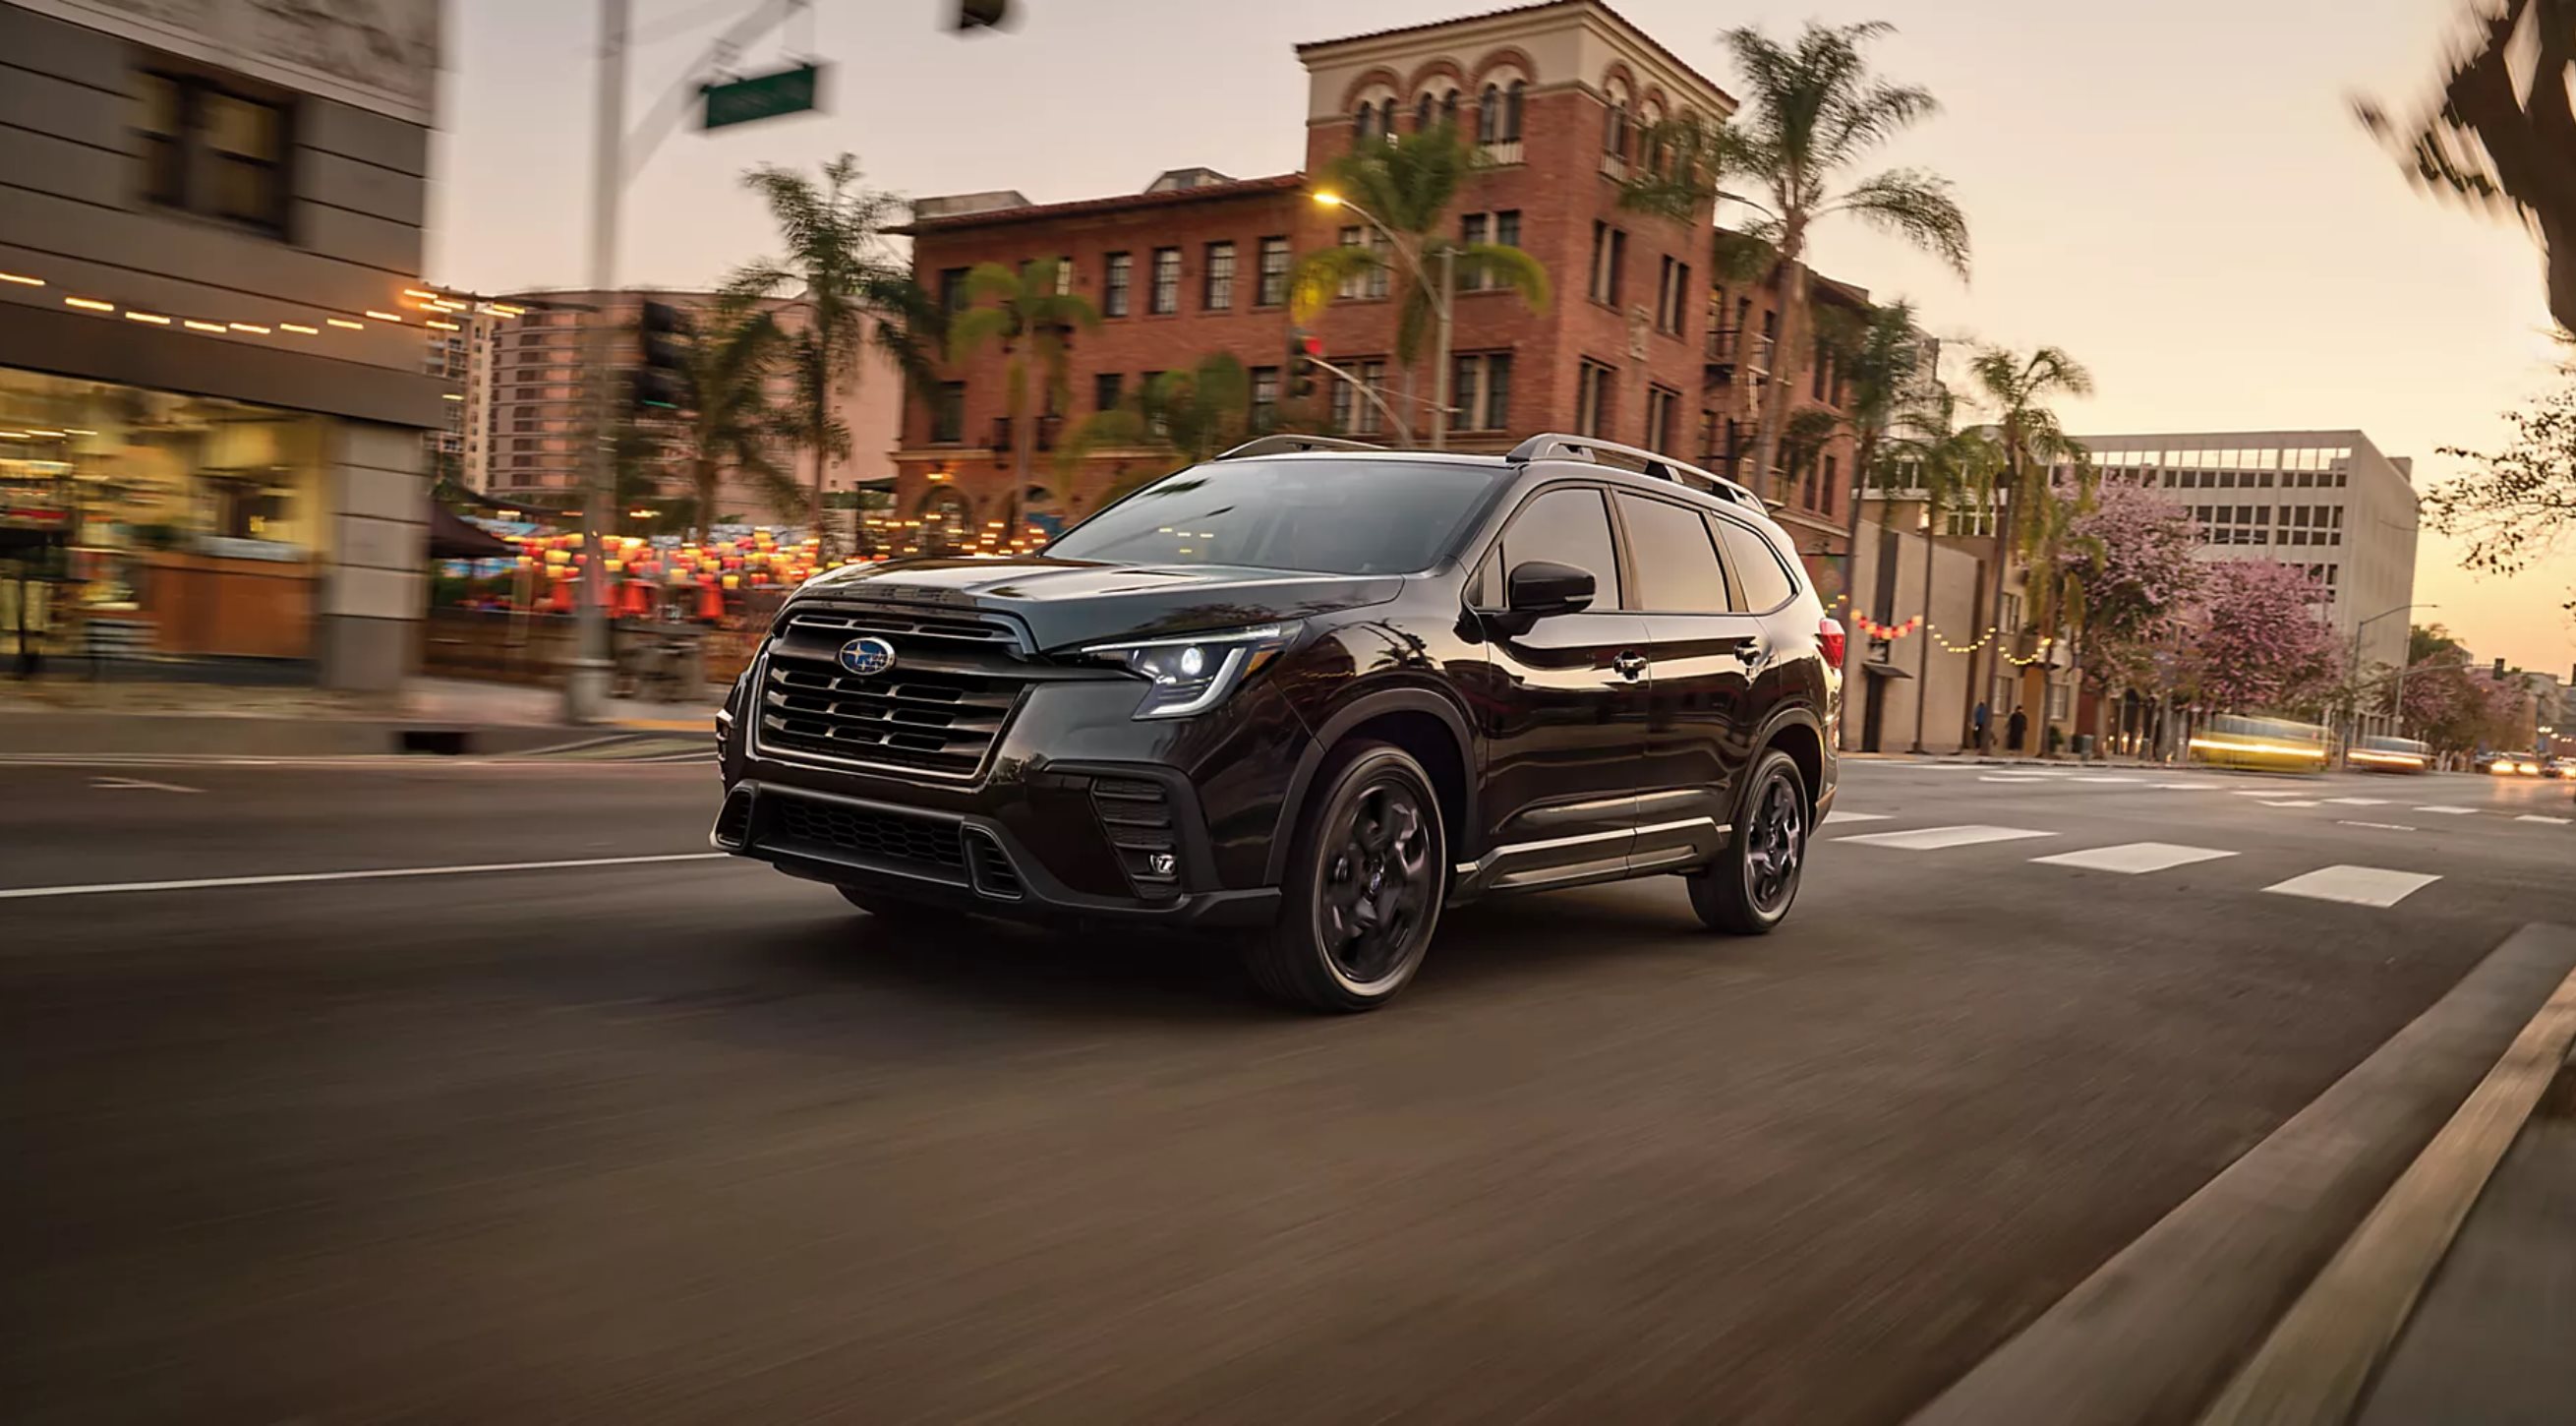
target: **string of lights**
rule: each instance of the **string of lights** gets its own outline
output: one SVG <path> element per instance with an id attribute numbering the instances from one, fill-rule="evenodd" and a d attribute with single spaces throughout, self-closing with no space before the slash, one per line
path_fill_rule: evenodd
<path id="1" fill-rule="evenodd" d="M 1945 652 L 1964 655 L 1978 652 L 2001 637 L 2002 630 L 1991 626 L 1972 642 L 1956 644 L 1920 615 L 1915 615 L 1896 625 L 1879 624 L 1868 616 L 1851 610 L 1849 596 L 1837 594 L 1831 602 L 1832 606 L 1846 610 L 1855 626 L 1873 640 L 1891 640 L 1904 637 L 1920 628 Z M 2017 668 L 2049 662 L 2054 648 L 2029 656 L 2003 655 L 2004 660 Z"/>
<path id="2" fill-rule="evenodd" d="M 61 305 L 72 310 L 171 330 L 230 337 L 325 337 L 335 330 L 365 332 L 376 326 L 410 326 L 411 319 L 401 312 L 375 308 L 348 311 L 312 305 L 292 315 L 304 317 L 315 311 L 323 312 L 322 325 L 283 318 L 261 321 L 222 320 L 149 308 L 64 289 L 45 276 L 0 270 L 0 285 L 62 291 Z M 450 316 L 481 313 L 507 319 L 523 315 L 525 309 L 507 304 L 465 300 L 423 287 L 405 287 L 400 294 L 416 308 L 422 328 L 450 331 L 463 329 Z"/>

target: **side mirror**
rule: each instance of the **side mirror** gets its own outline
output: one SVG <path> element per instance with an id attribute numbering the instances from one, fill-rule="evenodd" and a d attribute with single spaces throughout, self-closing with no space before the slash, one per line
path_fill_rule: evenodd
<path id="1" fill-rule="evenodd" d="M 1547 561 L 1527 561 L 1512 568 L 1507 577 L 1506 604 L 1509 612 L 1527 619 L 1580 612 L 1590 607 L 1596 595 L 1596 579 L 1589 570 Z"/>

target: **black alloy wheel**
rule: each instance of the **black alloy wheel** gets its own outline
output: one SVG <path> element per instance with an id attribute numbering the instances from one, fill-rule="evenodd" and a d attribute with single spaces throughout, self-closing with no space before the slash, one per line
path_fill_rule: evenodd
<path id="1" fill-rule="evenodd" d="M 1710 865 L 1685 878 L 1693 907 L 1707 927 L 1736 934 L 1767 934 L 1785 918 L 1800 885 L 1811 827 L 1806 787 L 1792 759 L 1775 748 L 1765 752 L 1748 770 L 1739 815 L 1726 847 Z"/>
<path id="2" fill-rule="evenodd" d="M 1344 1013 L 1373 1009 L 1401 990 L 1420 966 L 1433 935 L 1446 893 L 1446 836 L 1429 778 L 1410 754 L 1392 746 L 1366 742 L 1335 752 L 1299 820 L 1278 923 L 1245 945 L 1246 972 L 1261 990 L 1276 998 L 1321 1010 Z"/>

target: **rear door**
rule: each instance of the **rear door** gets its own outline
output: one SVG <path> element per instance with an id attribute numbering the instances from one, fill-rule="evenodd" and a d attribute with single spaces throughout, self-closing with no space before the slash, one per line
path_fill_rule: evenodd
<path id="1" fill-rule="evenodd" d="M 1622 574 L 1604 490 L 1595 485 L 1552 486 L 1527 499 L 1512 517 L 1469 585 L 1469 602 L 1482 611 L 1504 607 L 1506 572 L 1523 562 L 1544 560 L 1589 570 L 1596 579 L 1596 598 L 1588 611 L 1542 618 L 1523 631 L 1481 619 L 1491 641 L 1492 695 L 1482 706 L 1487 767 L 1484 800 L 1490 888 L 1563 882 L 1624 873 L 1642 774 L 1648 688 L 1645 620 L 1622 608 Z"/>
<path id="2" fill-rule="evenodd" d="M 1737 781 L 1751 758 L 1755 723 L 1751 681 L 1764 656 L 1762 621 L 1748 610 L 1728 577 L 1715 532 L 1698 506 L 1621 490 L 1614 498 L 1633 574 L 1630 600 L 1645 621 L 1649 664 L 1645 758 L 1637 812 L 1639 836 L 1631 851 L 1632 870 L 1702 859 L 1715 851 L 1732 814 Z"/>

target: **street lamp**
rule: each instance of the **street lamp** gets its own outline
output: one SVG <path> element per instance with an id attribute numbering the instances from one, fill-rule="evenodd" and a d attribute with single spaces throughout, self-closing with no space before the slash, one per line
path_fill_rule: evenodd
<path id="1" fill-rule="evenodd" d="M 1432 283 L 1417 254 L 1384 223 L 1361 206 L 1335 191 L 1320 188 L 1310 195 L 1320 207 L 1348 209 L 1386 238 L 1390 247 L 1400 255 L 1414 280 L 1432 294 L 1435 323 L 1435 345 L 1429 445 L 1432 450 L 1445 450 L 1450 403 L 1450 357 L 1454 327 L 1453 296 L 1456 248 L 1445 244 L 1440 253 L 1443 269 L 1439 283 Z"/>
<path id="2" fill-rule="evenodd" d="M 2386 610 L 2356 623 L 2350 666 L 2349 684 L 2357 685 L 2361 647 L 2364 633 L 2370 625 L 2387 618 L 2421 609 L 2438 609 L 2440 605 L 2429 603 L 2414 603 Z M 2407 650 L 2401 654 L 2395 685 L 2396 700 L 2394 706 L 2393 720 L 2401 737 L 2403 733 L 2402 693 L 2405 675 L 2411 660 L 2411 638 Z M 2346 765 L 2349 766 L 2350 745 L 2357 735 L 2359 723 L 2358 700 L 2356 696 L 2346 740 Z"/>

